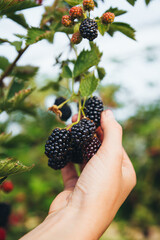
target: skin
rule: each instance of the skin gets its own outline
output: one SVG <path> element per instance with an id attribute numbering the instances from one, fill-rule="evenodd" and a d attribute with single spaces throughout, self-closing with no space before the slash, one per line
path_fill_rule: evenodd
<path id="1" fill-rule="evenodd" d="M 48 240 L 98 240 L 111 223 L 117 212 L 120 207 L 136 184 L 136 175 L 131 162 L 122 145 L 122 128 L 115 119 L 112 112 L 109 110 L 105 110 L 101 116 L 101 127 L 98 128 L 97 134 L 102 144 L 99 150 L 89 162 L 85 165 L 80 167 L 83 169 L 79 178 L 73 164 L 70 163 L 61 171 L 64 183 L 64 191 L 62 192 L 55 198 L 50 207 L 48 216 L 39 226 L 20 239 L 23 240 L 33 240 L 31 239 Z M 76 116 L 71 120 L 76 121 Z"/>

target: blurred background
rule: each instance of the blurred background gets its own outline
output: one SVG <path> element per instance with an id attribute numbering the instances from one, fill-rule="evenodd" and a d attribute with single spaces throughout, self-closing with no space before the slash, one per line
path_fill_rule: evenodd
<path id="1" fill-rule="evenodd" d="M 136 30 L 136 41 L 126 37 L 117 31 L 113 39 L 109 35 L 97 37 L 96 42 L 103 54 L 101 66 L 105 68 L 107 74 L 95 94 L 100 95 L 106 107 L 113 110 L 117 120 L 122 124 L 124 132 L 123 143 L 134 165 L 137 175 L 137 185 L 119 211 L 114 221 L 102 238 L 102 240 L 112 239 L 117 240 L 136 240 L 145 239 L 160 240 L 160 234 L 160 165 L 160 53 L 160 0 L 153 0 L 147 7 L 144 1 L 137 1 L 134 8 L 125 1 L 121 0 L 117 2 L 111 0 L 100 3 L 94 14 L 101 16 L 104 11 L 104 3 L 107 10 L 110 6 L 128 10 L 127 14 L 117 17 L 117 20 L 125 21 L 133 26 Z M 12 133 L 9 137 L 0 147 L 1 152 L 16 158 L 28 166 L 35 164 L 34 168 L 29 172 L 9 177 L 14 185 L 14 189 L 10 194 L 0 193 L 0 201 L 8 202 L 12 207 L 7 234 L 7 240 L 17 239 L 35 227 L 45 218 L 51 202 L 58 193 L 64 189 L 60 173 L 47 167 L 47 159 L 44 155 L 44 146 L 47 138 L 53 128 L 63 126 L 63 123 L 58 121 L 53 114 L 47 112 L 47 108 L 52 105 L 57 93 L 54 89 L 46 87 L 48 83 L 55 82 L 60 71 L 58 66 L 54 66 L 56 57 L 63 51 L 62 59 L 68 57 L 73 58 L 73 53 L 69 47 L 69 42 L 63 33 L 56 33 L 53 45 L 44 40 L 32 45 L 24 54 L 18 63 L 19 66 L 30 65 L 35 66 L 26 73 L 31 75 L 27 80 L 23 79 L 26 86 L 37 87 L 27 99 L 28 103 L 34 104 L 31 112 L 18 111 L 8 112 L 4 111 L 0 112 L 0 132 Z M 6 38 L 10 41 L 16 41 L 15 33 L 26 34 L 26 30 L 8 18 L 2 18 L 0 22 L 0 38 Z M 44 1 L 44 5 L 39 7 L 22 11 L 30 26 L 38 27 L 44 10 L 44 6 L 51 4 L 52 0 Z M 6 57 L 11 63 L 18 54 L 13 46 L 6 44 L 0 45 L 0 55 Z M 88 44 L 85 40 L 78 46 L 78 51 L 88 48 Z M 72 112 L 77 113 L 76 104 L 71 104 Z M 6 87 L 10 84 L 10 77 L 4 79 Z M 62 95 L 64 90 L 60 90 L 57 95 Z"/>

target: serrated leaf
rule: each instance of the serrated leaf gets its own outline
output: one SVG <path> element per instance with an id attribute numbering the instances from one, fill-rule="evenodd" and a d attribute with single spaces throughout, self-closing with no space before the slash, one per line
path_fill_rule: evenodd
<path id="1" fill-rule="evenodd" d="M 116 31 L 118 31 L 122 33 L 128 37 L 134 40 L 136 40 L 135 37 L 135 31 L 129 24 L 121 22 L 116 22 L 112 23 L 109 29 L 108 33 L 112 36 L 113 36 Z"/>
<path id="2" fill-rule="evenodd" d="M 102 20 L 97 21 L 98 29 L 98 30 L 103 37 L 105 33 L 109 30 L 110 24 L 103 24 L 101 21 Z"/>
<path id="3" fill-rule="evenodd" d="M 12 45 L 17 49 L 15 50 L 19 51 L 21 50 L 22 42 L 21 41 L 15 41 L 10 44 Z"/>
<path id="4" fill-rule="evenodd" d="M 73 6 L 77 5 L 82 4 L 83 0 L 65 0 L 65 3 L 66 1 L 69 5 Z"/>
<path id="5" fill-rule="evenodd" d="M 10 14 L 6 16 L 12 20 L 25 28 L 28 28 L 29 27 L 27 23 L 23 14 Z"/>
<path id="6" fill-rule="evenodd" d="M 16 2 L 18 1 L 12 0 L 8 1 L 0 0 L 0 15 L 4 15 L 13 14 L 14 12 L 30 8 L 40 6 L 33 1 L 29 0 L 22 1 Z"/>
<path id="7" fill-rule="evenodd" d="M 28 65 L 24 66 L 15 67 L 12 73 L 12 75 L 18 78 L 25 80 L 25 81 L 30 79 L 31 78 L 32 78 L 36 75 L 39 68 L 37 67 L 35 67 Z"/>
<path id="8" fill-rule="evenodd" d="M 7 58 L 6 58 L 2 56 L 0 56 L 0 70 L 1 68 L 4 72 L 10 64 Z"/>
<path id="9" fill-rule="evenodd" d="M 26 42 L 28 45 L 33 44 L 43 39 L 47 39 L 51 40 L 51 38 L 53 39 L 54 32 L 46 30 L 41 30 L 43 29 L 32 27 L 34 28 L 30 28 L 28 31 L 28 33 Z"/>
<path id="10" fill-rule="evenodd" d="M 61 77 L 64 78 L 72 78 L 72 72 L 69 67 L 68 65 L 64 65 L 62 71 Z"/>
<path id="11" fill-rule="evenodd" d="M 127 0 L 127 2 L 131 4 L 133 7 L 135 4 L 136 0 Z"/>
<path id="12" fill-rule="evenodd" d="M 16 93 L 15 94 L 9 101 L 11 104 L 12 102 L 14 107 L 15 106 L 19 104 L 34 91 L 34 88 L 30 89 L 32 88 L 28 89 L 24 89 Z"/>
<path id="13" fill-rule="evenodd" d="M 101 81 L 104 77 L 105 77 L 106 73 L 105 69 L 102 67 L 97 67 L 98 76 Z"/>
<path id="14" fill-rule="evenodd" d="M 99 81 L 94 75 L 94 73 L 91 73 L 87 75 L 83 78 L 82 79 L 80 83 L 80 92 L 83 97 L 87 97 L 91 95 L 92 95 L 92 94 L 96 89 L 98 85 Z"/>
<path id="15" fill-rule="evenodd" d="M 121 10 L 117 8 L 113 8 L 111 7 L 107 10 L 105 11 L 107 12 L 111 12 L 115 14 L 115 16 L 119 16 L 124 14 L 128 12 L 125 10 Z"/>
<path id="16" fill-rule="evenodd" d="M 7 99 L 12 98 L 15 94 L 15 93 L 20 91 L 20 90 L 24 88 L 24 81 L 20 79 L 14 78 L 12 81 L 8 91 L 7 98 Z"/>
<path id="17" fill-rule="evenodd" d="M 5 159 L 0 159 L 0 177 L 1 179 L 8 176 L 13 174 L 20 173 L 31 170 L 33 167 L 34 166 L 28 167 L 26 166 L 21 163 L 15 159 L 13 158 L 7 158 Z"/>
<path id="18" fill-rule="evenodd" d="M 85 50 L 82 51 L 78 57 L 75 63 L 73 74 L 74 77 L 76 77 L 83 73 L 91 67 L 97 65 L 99 62 L 102 55 L 99 50 L 97 46 L 93 43 L 90 43 L 91 49 L 91 51 Z"/>
<path id="19" fill-rule="evenodd" d="M 31 89 L 24 89 L 15 94 L 11 99 L 4 99 L 6 100 L 2 99 L 0 102 L 0 112 L 4 111 L 5 110 L 7 112 L 11 112 L 15 110 L 20 110 L 24 111 L 24 110 L 28 112 L 31 112 L 33 113 L 32 108 L 31 111 L 28 108 L 33 106 L 30 106 L 30 105 L 23 102 L 25 99 L 27 97 L 33 92 L 34 88 Z"/>

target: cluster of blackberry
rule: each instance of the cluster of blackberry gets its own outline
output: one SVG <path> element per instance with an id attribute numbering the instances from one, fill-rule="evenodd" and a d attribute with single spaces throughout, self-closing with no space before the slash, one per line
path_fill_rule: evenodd
<path id="1" fill-rule="evenodd" d="M 95 133 L 97 127 L 100 126 L 100 116 L 103 109 L 103 104 L 101 100 L 94 96 L 94 97 L 88 99 L 85 104 L 85 108 L 86 118 L 82 118 L 78 123 L 72 126 L 71 130 L 61 129 L 57 128 L 53 130 L 52 134 L 49 136 L 45 146 L 45 153 L 49 159 L 48 161 L 48 165 L 55 170 L 63 168 L 70 161 L 74 163 L 79 163 L 88 162 L 92 157 L 98 150 L 101 144 Z M 63 111 L 62 114 L 63 117 Z"/>
<path id="2" fill-rule="evenodd" d="M 62 17 L 62 24 L 66 27 L 71 27 L 78 22 L 74 22 L 75 19 L 80 20 L 81 25 L 80 23 L 79 31 L 75 32 L 72 36 L 71 41 L 72 44 L 79 44 L 82 40 L 82 38 L 85 38 L 89 40 L 89 41 L 93 41 L 98 35 L 98 26 L 95 20 L 88 18 L 84 19 L 86 15 L 86 14 L 83 13 L 86 11 L 91 12 L 89 11 L 94 10 L 95 5 L 94 0 L 83 0 L 83 8 L 80 6 L 75 6 L 70 9 L 69 14 Z M 114 20 L 115 17 L 114 13 L 109 12 L 105 12 L 101 17 L 99 20 L 100 20 L 102 24 L 111 24 Z"/>

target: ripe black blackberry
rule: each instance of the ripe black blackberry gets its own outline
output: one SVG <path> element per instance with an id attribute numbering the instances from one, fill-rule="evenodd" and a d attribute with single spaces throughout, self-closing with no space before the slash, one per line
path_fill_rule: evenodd
<path id="1" fill-rule="evenodd" d="M 67 121 L 70 117 L 72 112 L 71 113 L 71 109 L 68 104 L 63 104 L 65 105 L 61 108 L 60 109 L 61 113 L 62 111 L 62 116 L 59 118 L 63 121 Z M 65 101 L 66 101 L 66 99 L 62 97 L 57 97 L 59 98 L 56 98 L 54 105 L 58 105 L 57 106 L 61 104 Z"/>
<path id="2" fill-rule="evenodd" d="M 71 136 L 72 146 L 74 147 L 78 145 L 83 145 L 90 141 L 92 138 L 95 132 L 96 128 L 95 124 L 94 123 L 94 122 L 87 118 L 85 118 L 83 119 L 71 128 Z"/>
<path id="3" fill-rule="evenodd" d="M 86 18 L 81 24 L 79 29 L 80 33 L 83 38 L 87 38 L 89 41 L 93 41 L 96 37 L 97 39 L 98 33 L 98 26 L 96 22 L 92 19 Z"/>
<path id="4" fill-rule="evenodd" d="M 11 212 L 11 208 L 9 204 L 2 202 L 0 204 L 0 227 L 6 227 L 7 225 L 9 216 Z"/>
<path id="5" fill-rule="evenodd" d="M 81 164 L 83 163 L 83 157 L 82 150 L 82 146 L 74 146 L 72 149 L 71 161 L 74 163 Z"/>
<path id="6" fill-rule="evenodd" d="M 94 155 L 98 150 L 100 148 L 101 144 L 98 138 L 96 137 L 92 137 L 94 138 L 90 141 L 92 142 L 87 143 L 89 144 L 87 145 L 83 148 L 83 160 L 84 162 L 88 162 Z"/>
<path id="7" fill-rule="evenodd" d="M 48 165 L 55 170 L 63 168 L 69 161 L 69 155 L 70 147 L 71 135 L 69 130 L 63 129 L 55 128 L 52 133 L 49 137 L 46 143 L 45 148 L 45 153 L 49 159 L 48 161 Z"/>
<path id="8" fill-rule="evenodd" d="M 86 117 L 87 117 L 92 120 L 93 120 L 96 125 L 96 127 L 100 126 L 100 122 L 101 112 L 104 110 L 103 103 L 100 99 L 95 96 L 90 98 L 86 101 L 85 105 L 85 109 L 84 110 Z"/>

